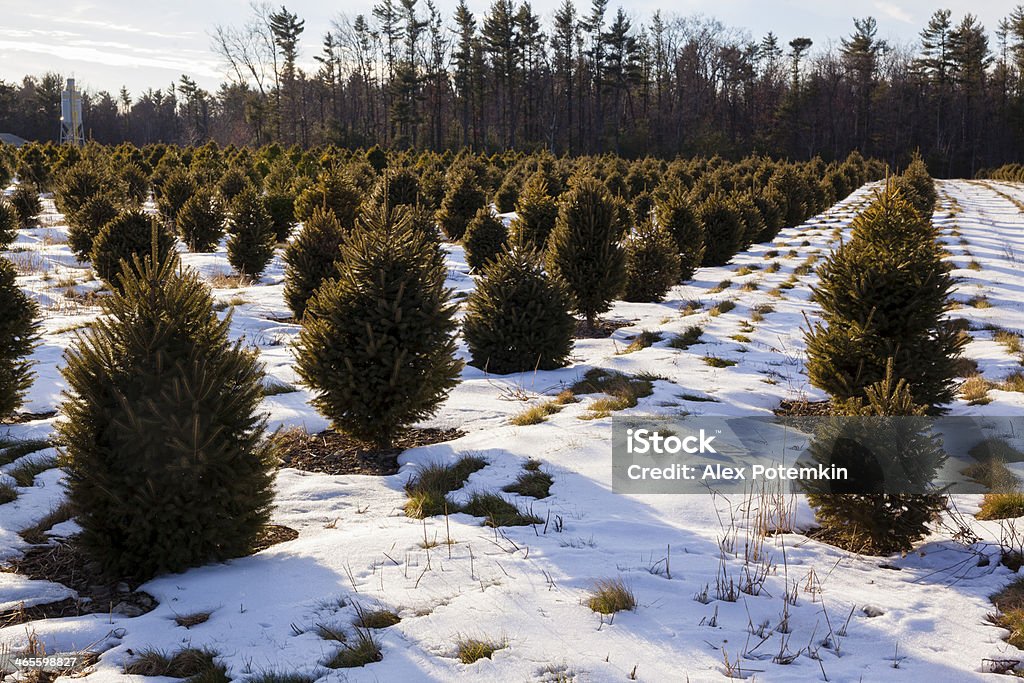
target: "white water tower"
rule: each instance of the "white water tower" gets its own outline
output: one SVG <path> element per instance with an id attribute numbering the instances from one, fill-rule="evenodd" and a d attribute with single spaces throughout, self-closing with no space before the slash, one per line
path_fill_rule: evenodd
<path id="1" fill-rule="evenodd" d="M 81 93 L 77 90 L 74 79 L 68 78 L 66 84 L 66 88 L 62 91 L 61 106 L 61 135 L 60 142 L 78 146 L 84 144 Z"/>

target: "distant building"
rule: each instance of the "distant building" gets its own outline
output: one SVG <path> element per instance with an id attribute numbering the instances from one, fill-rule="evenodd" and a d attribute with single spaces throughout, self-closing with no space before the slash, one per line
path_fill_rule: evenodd
<path id="1" fill-rule="evenodd" d="M 20 147 L 28 142 L 26 140 L 16 135 L 9 133 L 0 133 L 0 143 L 11 145 L 15 147 Z"/>

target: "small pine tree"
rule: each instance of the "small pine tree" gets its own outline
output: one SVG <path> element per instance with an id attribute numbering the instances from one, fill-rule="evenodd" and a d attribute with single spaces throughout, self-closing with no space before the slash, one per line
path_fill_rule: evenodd
<path id="1" fill-rule="evenodd" d="M 705 234 L 705 249 L 702 262 L 702 266 L 723 266 L 740 250 L 745 234 L 745 226 L 742 215 L 733 202 L 723 193 L 716 191 L 707 197 L 697 208 L 697 216 Z"/>
<path id="2" fill-rule="evenodd" d="M 490 208 L 485 207 L 478 210 L 474 217 L 469 223 L 463 238 L 464 252 L 467 265 L 474 270 L 478 270 L 484 267 L 486 263 L 492 260 L 503 250 L 508 240 L 508 231 L 502 219 L 492 213 Z"/>
<path id="3" fill-rule="evenodd" d="M 626 241 L 626 256 L 624 300 L 636 302 L 654 302 L 661 301 L 669 289 L 679 282 L 680 261 L 675 241 L 668 231 L 648 220 L 639 226 Z"/>
<path id="4" fill-rule="evenodd" d="M 215 247 L 223 235 L 226 216 L 220 198 L 214 193 L 205 189 L 201 189 L 186 201 L 178 213 L 176 222 L 179 235 L 191 252 L 209 252 Z"/>
<path id="5" fill-rule="evenodd" d="M 95 272 L 106 284 L 116 291 L 120 289 L 120 276 L 125 266 L 131 264 L 136 256 L 142 257 L 151 253 L 154 238 L 157 244 L 158 254 L 161 258 L 174 249 L 174 238 L 148 214 L 136 209 L 125 209 L 102 227 L 94 240 L 90 257 Z"/>
<path id="6" fill-rule="evenodd" d="M 0 322 L 0 419 L 9 418 L 22 404 L 25 393 L 31 384 L 33 376 L 31 370 L 32 362 L 27 360 L 39 338 L 38 306 L 33 300 L 26 296 L 16 283 L 17 272 L 13 264 L 5 258 L 0 258 L 0 308 L 4 313 Z"/>
<path id="7" fill-rule="evenodd" d="M 945 494 L 929 492 L 946 456 L 938 438 L 930 434 L 924 417 L 928 406 L 915 405 L 907 383 L 897 378 L 891 361 L 882 380 L 866 388 L 865 399 L 857 398 L 836 405 L 832 413 L 843 418 L 821 420 L 810 447 L 811 457 L 820 464 L 847 468 L 848 478 L 827 483 L 809 482 L 807 498 L 821 527 L 821 537 L 845 549 L 857 552 L 883 555 L 908 550 L 928 533 L 928 525 L 945 507 Z"/>
<path id="8" fill-rule="evenodd" d="M 865 397 L 865 388 L 883 380 L 891 358 L 897 378 L 904 379 L 917 402 L 935 408 L 954 399 L 955 362 L 966 340 L 945 317 L 954 283 L 943 260 L 935 228 L 921 216 L 891 182 L 872 204 L 854 220 L 852 239 L 838 247 L 818 270 L 820 281 L 813 289 L 814 299 L 822 306 L 821 320 L 805 332 L 808 357 L 807 369 L 810 382 L 840 400 Z"/>
<path id="9" fill-rule="evenodd" d="M 263 373 L 256 354 L 229 340 L 230 317 L 218 321 L 210 291 L 193 270 L 182 270 L 173 252 L 154 264 L 152 252 L 143 262 L 137 255 L 122 277 L 123 287 L 105 302 L 106 314 L 69 350 L 64 374 L 69 390 L 62 406 L 63 420 L 58 424 L 70 500 L 82 532 L 78 538 L 88 555 L 111 577 L 144 580 L 162 572 L 174 571 L 247 554 L 269 519 L 275 459 L 263 436 L 266 419 L 260 416 Z"/>
<path id="10" fill-rule="evenodd" d="M 258 278 L 266 268 L 273 256 L 276 243 L 272 223 L 255 188 L 250 186 L 237 196 L 233 205 L 229 222 L 229 238 L 227 244 L 228 260 L 238 273 L 249 278 Z"/>
<path id="11" fill-rule="evenodd" d="M 463 169 L 457 173 L 449 183 L 448 189 L 437 213 L 437 220 L 449 239 L 457 241 L 462 239 L 469 222 L 485 204 L 485 197 L 475 173 L 470 169 Z"/>
<path id="12" fill-rule="evenodd" d="M 668 231 L 674 239 L 679 257 L 680 283 L 691 279 L 702 262 L 705 250 L 705 240 L 704 229 L 696 214 L 689 199 L 687 189 L 680 183 L 676 182 L 671 185 L 655 205 L 655 216 L 657 225 Z"/>
<path id="13" fill-rule="evenodd" d="M 549 238 L 547 261 L 548 269 L 565 280 L 572 294 L 574 309 L 585 317 L 588 327 L 593 328 L 598 314 L 608 310 L 611 302 L 620 292 L 624 282 L 625 268 L 625 255 L 619 240 L 622 230 L 619 223 L 615 204 L 604 185 L 593 178 L 579 178 L 563 197 L 555 227 Z"/>
<path id="14" fill-rule="evenodd" d="M 542 172 L 537 172 L 527 180 L 518 196 L 515 206 L 516 216 L 510 224 L 510 243 L 525 248 L 532 246 L 538 249 L 544 250 L 549 235 L 553 229 L 558 215 L 558 202 L 550 193 L 550 188 L 546 175 Z"/>
<path id="15" fill-rule="evenodd" d="M 363 195 L 350 174 L 342 172 L 324 172 L 318 178 L 316 184 L 302 191 L 295 200 L 294 209 L 294 219 L 302 223 L 311 217 L 314 209 L 320 207 L 333 211 L 340 224 L 347 229 L 353 225 L 358 214 Z"/>
<path id="16" fill-rule="evenodd" d="M 753 194 L 753 200 L 759 211 L 764 221 L 764 229 L 757 238 L 756 242 L 770 242 L 775 238 L 784 226 L 783 204 L 784 200 L 781 194 L 775 187 L 768 185 Z"/>
<path id="17" fill-rule="evenodd" d="M 421 232 L 411 228 L 409 207 L 377 208 L 362 216 L 342 245 L 338 278 L 325 281 L 307 303 L 295 366 L 302 379 L 315 391 L 314 405 L 339 429 L 382 446 L 390 445 L 402 429 L 433 414 L 457 380 L 461 364 L 455 357 L 455 307 L 445 286 L 446 270 L 442 249 Z"/>
<path id="18" fill-rule="evenodd" d="M 504 213 L 513 211 L 517 202 L 521 188 L 522 181 L 517 172 L 513 171 L 506 174 L 500 185 L 494 194 L 493 203 L 499 212 Z"/>
<path id="19" fill-rule="evenodd" d="M 337 274 L 337 263 L 341 257 L 340 249 L 345 233 L 333 212 L 317 207 L 296 238 L 285 247 L 284 258 L 286 264 L 284 292 L 285 300 L 297 320 L 302 320 L 307 302 L 323 281 Z"/>
<path id="20" fill-rule="evenodd" d="M 759 240 L 761 234 L 765 231 L 766 223 L 758 207 L 750 193 L 740 193 L 733 196 L 733 201 L 742 218 L 744 225 L 744 231 L 740 249 L 745 249 Z"/>
<path id="21" fill-rule="evenodd" d="M 284 242 L 290 237 L 295 226 L 294 208 L 295 204 L 295 194 L 288 190 L 275 188 L 266 191 L 262 198 L 264 206 L 271 220 L 275 236 L 276 242 Z"/>
<path id="22" fill-rule="evenodd" d="M 420 181 L 416 173 L 411 168 L 401 168 L 397 169 L 389 169 L 378 179 L 370 196 L 367 201 L 369 206 L 374 207 L 385 205 L 393 207 L 401 205 L 415 206 L 419 204 L 420 196 Z"/>
<path id="23" fill-rule="evenodd" d="M 468 298 L 466 316 L 463 322 L 463 333 L 472 357 L 471 365 L 495 374 L 557 369 L 565 365 L 572 350 L 575 322 L 568 309 L 570 295 L 563 281 L 545 274 L 540 254 L 531 248 L 515 248 L 503 252 L 486 265 L 474 291 Z"/>
<path id="24" fill-rule="evenodd" d="M 10 202 L 14 208 L 17 214 L 20 226 L 23 228 L 32 228 L 36 223 L 36 218 L 42 211 L 42 204 L 40 200 L 38 192 L 29 184 L 25 183 L 20 183 L 10 197 Z"/>
<path id="25" fill-rule="evenodd" d="M 82 162 L 75 165 L 60 175 L 55 188 L 54 198 L 57 208 L 67 216 L 78 211 L 87 200 L 101 192 L 109 181 L 92 163 Z"/>
<path id="26" fill-rule="evenodd" d="M 928 171 L 927 167 L 919 153 L 915 153 L 911 162 L 902 175 L 892 180 L 926 221 L 931 219 L 937 199 L 937 193 L 934 182 Z"/>
<path id="27" fill-rule="evenodd" d="M 90 259 L 95 239 L 103 227 L 117 216 L 119 211 L 115 199 L 107 193 L 101 193 L 91 197 L 76 211 L 68 216 L 68 243 L 79 262 L 85 262 Z"/>
<path id="28" fill-rule="evenodd" d="M 17 237 L 17 233 L 20 223 L 18 214 L 13 205 L 0 195 L 0 249 L 6 249 Z"/>
<path id="29" fill-rule="evenodd" d="M 181 168 L 171 172 L 165 179 L 161 185 L 157 204 L 160 212 L 168 227 L 173 230 L 178 213 L 190 197 L 194 195 L 197 189 L 195 181 L 189 173 Z"/>
<path id="30" fill-rule="evenodd" d="M 231 167 L 222 175 L 217 185 L 218 191 L 225 202 L 229 204 L 241 193 L 250 182 L 246 175 L 238 167 Z"/>

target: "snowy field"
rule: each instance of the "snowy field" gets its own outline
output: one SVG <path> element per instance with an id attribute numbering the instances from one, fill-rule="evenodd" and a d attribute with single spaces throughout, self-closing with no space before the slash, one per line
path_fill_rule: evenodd
<path id="1" fill-rule="evenodd" d="M 102 653 L 87 681 L 163 681 L 123 673 L 134 652 L 195 647 L 213 650 L 235 681 L 270 672 L 314 674 L 324 681 L 724 681 L 730 677 L 761 681 L 996 681 L 984 661 L 1021 658 L 986 618 L 994 609 L 987 597 L 1016 576 L 999 562 L 1000 523 L 974 520 L 981 496 L 957 496 L 958 513 L 906 557 L 861 557 L 807 538 L 814 515 L 799 497 L 620 495 L 611 492 L 611 418 L 584 420 L 591 395 L 533 426 L 512 426 L 509 418 L 572 384 L 591 368 L 656 375 L 655 392 L 625 414 L 769 415 L 783 400 L 823 400 L 826 396 L 806 382 L 802 329 L 817 310 L 809 300 L 816 264 L 839 240 L 872 193 L 869 185 L 810 221 L 736 256 L 728 267 L 704 268 L 659 304 L 617 303 L 605 317 L 630 322 L 607 339 L 578 340 L 569 368 L 497 377 L 466 366 L 460 383 L 429 426 L 458 427 L 467 433 L 457 440 L 404 452 L 394 477 L 330 476 L 283 468 L 278 475 L 275 523 L 294 528 L 299 537 L 246 558 L 157 578 L 140 587 L 160 603 L 143 616 L 104 614 L 48 619 L 0 628 L 0 646 L 20 650 L 34 637 L 50 652 L 90 649 Z M 973 339 L 966 352 L 987 379 L 998 382 L 1020 368 L 1022 359 L 995 340 L 992 326 L 1024 332 L 1024 186 L 986 181 L 940 181 L 936 218 L 959 279 L 954 317 L 967 319 Z M 61 219 L 48 199 L 40 228 L 22 231 L 8 254 L 22 274 L 18 282 L 40 302 L 46 335 L 34 355 L 37 376 L 23 411 L 52 412 L 60 403 L 62 354 L 79 330 L 99 313 L 90 292 L 100 288 L 87 265 L 75 264 Z M 271 427 L 302 427 L 315 434 L 329 425 L 312 409 L 292 367 L 291 345 L 299 333 L 282 298 L 283 267 L 279 253 L 258 285 L 215 291 L 215 299 L 233 312 L 232 335 L 259 349 L 270 381 L 297 388 L 265 399 Z M 416 520 L 404 516 L 404 485 L 423 464 L 452 462 L 470 453 L 488 461 L 454 497 L 462 501 L 474 491 L 499 492 L 532 457 L 555 479 L 550 498 L 508 497 L 546 522 L 494 530 L 465 514 Z M 339 645 L 316 634 L 318 624 L 351 634 L 357 608 L 396 610 L 402 622 L 377 632 L 384 659 L 354 670 L 324 668 Z M 61 471 L 48 469 L 0 510 L 0 562 L 29 547 L 18 534 L 61 503 Z M 63 586 L 0 572 L 0 612 L 74 596 Z M 604 619 L 585 605 L 595 581 L 620 578 L 634 591 L 639 607 Z M 1024 415 L 1024 393 L 992 390 L 987 405 L 954 404 L 952 415 Z M 231 273 L 223 247 L 213 254 L 183 254 L 183 261 L 212 280 Z M 491 659 L 462 664 L 455 643 L 468 636 L 502 644 Z M 459 246 L 448 246 L 449 285 L 461 296 L 474 288 Z M 56 417 L 8 427 L 11 439 L 45 438 Z M 721 587 L 763 574 L 761 589 L 726 600 Z M 786 518 L 786 532 L 762 536 L 752 526 L 759 514 Z M 698 343 L 684 350 L 668 346 L 672 337 L 695 325 L 704 328 Z M 662 333 L 654 346 L 623 355 L 632 338 L 643 330 Z M 186 629 L 174 617 L 209 612 L 209 621 Z M 965 545 L 955 531 L 968 524 L 980 541 Z M 49 534 L 58 538 L 75 533 L 74 522 L 60 523 Z M 55 455 L 52 450 L 24 456 L 33 459 Z"/>

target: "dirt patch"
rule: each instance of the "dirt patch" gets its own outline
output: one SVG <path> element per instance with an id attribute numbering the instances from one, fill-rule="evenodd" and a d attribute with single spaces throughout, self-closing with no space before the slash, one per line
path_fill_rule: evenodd
<path id="1" fill-rule="evenodd" d="M 114 582 L 99 579 L 95 565 L 91 563 L 73 538 L 49 545 L 33 547 L 0 571 L 18 574 L 34 580 L 43 580 L 61 584 L 77 592 L 80 597 L 26 608 L 21 607 L 0 613 L 0 626 L 16 624 L 34 620 L 97 613 L 113 613 L 132 617 L 147 613 L 157 606 L 157 600 L 147 593 L 135 590 L 139 584 L 124 581 Z"/>
<path id="2" fill-rule="evenodd" d="M 298 531 L 282 525 L 269 525 L 263 529 L 255 542 L 253 549 L 254 554 L 278 544 L 296 539 L 299 535 Z"/>
<path id="3" fill-rule="evenodd" d="M 808 401 L 782 401 L 779 406 L 774 412 L 775 415 L 785 417 L 819 417 L 831 415 L 831 405 L 829 401 L 820 401 L 816 402 Z"/>
<path id="4" fill-rule="evenodd" d="M 57 415 L 57 411 L 47 411 L 38 413 L 24 412 L 20 412 L 11 417 L 0 421 L 0 424 L 22 424 L 35 421 L 50 419 Z"/>
<path id="5" fill-rule="evenodd" d="M 427 428 L 423 429 L 409 429 L 398 438 L 392 447 L 383 449 L 334 431 L 327 431 L 311 435 L 300 429 L 284 430 L 275 436 L 283 466 L 311 472 L 339 475 L 344 474 L 358 474 L 384 476 L 395 474 L 398 470 L 397 458 L 404 450 L 453 440 L 465 434 L 459 429 Z"/>
<path id="6" fill-rule="evenodd" d="M 42 580 L 61 584 L 77 592 L 79 597 L 28 607 L 21 606 L 0 613 L 0 628 L 37 620 L 99 613 L 135 617 L 153 610 L 158 604 L 157 600 L 146 592 L 136 590 L 141 583 L 126 580 L 112 581 L 98 576 L 98 567 L 89 559 L 73 537 L 52 544 L 33 547 L 6 566 L 0 566 L 0 572 L 18 574 L 34 580 Z M 274 545 L 295 539 L 299 535 L 296 530 L 280 525 L 270 525 L 262 531 L 254 546 L 253 553 L 257 553 Z"/>
<path id="7" fill-rule="evenodd" d="M 574 334 L 574 337 L 578 339 L 601 339 L 610 337 L 617 330 L 631 325 L 636 321 L 616 320 L 610 320 L 598 319 L 593 327 L 589 327 L 585 320 L 578 320 Z"/>

